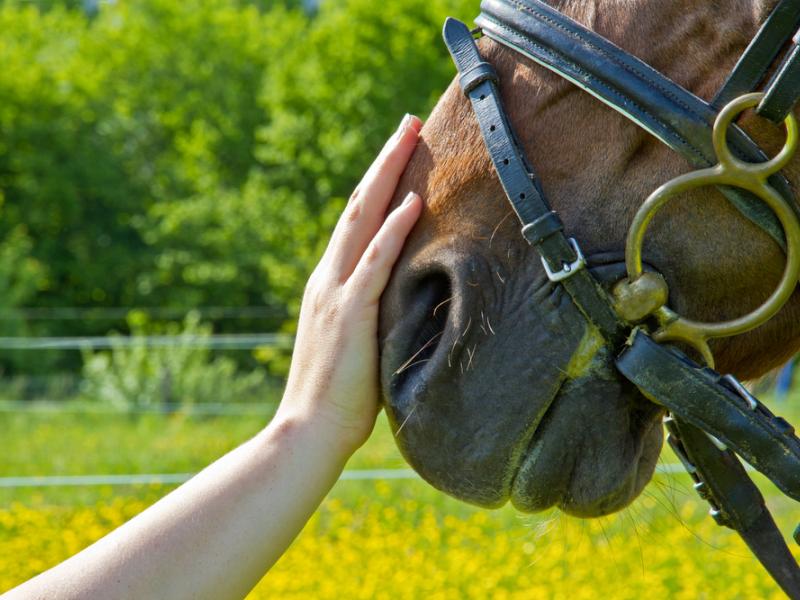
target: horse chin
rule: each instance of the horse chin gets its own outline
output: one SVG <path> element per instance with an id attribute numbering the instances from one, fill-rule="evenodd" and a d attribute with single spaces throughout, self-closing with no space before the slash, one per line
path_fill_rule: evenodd
<path id="1" fill-rule="evenodd" d="M 663 441 L 660 410 L 642 398 L 636 390 L 615 380 L 594 375 L 566 382 L 537 429 L 520 461 L 510 491 L 510 500 L 517 509 L 526 512 L 537 512 L 556 506 L 564 512 L 579 517 L 598 517 L 621 510 L 637 497 L 653 475 Z M 628 416 L 621 427 L 620 416 Z"/>
<path id="2" fill-rule="evenodd" d="M 418 375 L 414 384 L 412 397 L 398 397 L 389 401 L 387 412 L 396 432 L 398 446 L 410 464 L 433 486 L 461 500 L 487 508 L 497 508 L 510 501 L 518 511 L 533 513 L 556 507 L 568 514 L 579 517 L 598 517 L 621 510 L 636 498 L 652 477 L 663 442 L 660 409 L 643 398 L 628 384 L 593 373 L 586 377 L 564 382 L 549 401 L 540 396 L 528 397 L 529 404 L 540 408 L 531 411 L 515 410 L 499 420 L 486 418 L 486 427 L 476 424 L 463 431 L 457 422 L 429 409 L 436 384 Z M 447 401 L 441 395 L 436 401 Z"/>

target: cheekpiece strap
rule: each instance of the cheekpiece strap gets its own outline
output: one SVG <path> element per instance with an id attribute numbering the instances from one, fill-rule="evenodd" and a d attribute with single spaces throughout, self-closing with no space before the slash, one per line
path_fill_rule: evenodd
<path id="1" fill-rule="evenodd" d="M 780 0 L 740 58 L 711 102 L 713 108 L 720 110 L 732 100 L 742 95 L 756 90 L 766 77 L 768 71 L 788 39 L 800 26 L 800 0 Z"/>
<path id="2" fill-rule="evenodd" d="M 461 87 L 473 107 L 488 153 L 506 195 L 523 227 L 523 235 L 539 251 L 550 279 L 563 285 L 579 309 L 610 343 L 618 345 L 624 338 L 625 325 L 618 318 L 605 291 L 589 272 L 579 246 L 563 234 L 563 225 L 557 215 L 550 209 L 534 171 L 524 155 L 506 115 L 498 90 L 498 78 L 493 68 L 483 61 L 472 34 L 465 24 L 453 18 L 447 18 L 443 32 L 444 40 L 460 74 Z"/>
<path id="3" fill-rule="evenodd" d="M 563 231 L 564 227 L 563 223 L 556 212 L 551 211 L 546 214 L 527 224 L 522 229 L 522 236 L 532 245 L 537 246 L 550 236 Z"/>
<path id="4" fill-rule="evenodd" d="M 798 36 L 796 35 L 791 49 L 776 73 L 767 86 L 766 95 L 756 110 L 758 114 L 776 123 L 782 123 L 786 116 L 795 106 L 800 98 L 800 48 Z"/>

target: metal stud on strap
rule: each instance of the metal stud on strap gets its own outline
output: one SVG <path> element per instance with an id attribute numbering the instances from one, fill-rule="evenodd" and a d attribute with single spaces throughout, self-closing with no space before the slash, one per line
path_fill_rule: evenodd
<path id="1" fill-rule="evenodd" d="M 722 377 L 723 380 L 728 383 L 733 390 L 746 402 L 750 410 L 754 411 L 758 409 L 759 405 L 759 402 L 735 376 L 731 374 L 727 374 Z"/>
<path id="2" fill-rule="evenodd" d="M 562 269 L 558 271 L 553 271 L 547 261 L 543 256 L 541 259 L 548 278 L 552 282 L 559 282 L 569 278 L 586 266 L 586 260 L 577 242 L 574 238 L 569 238 L 568 241 L 572 247 L 576 255 L 576 259 L 572 263 L 562 262 Z"/>

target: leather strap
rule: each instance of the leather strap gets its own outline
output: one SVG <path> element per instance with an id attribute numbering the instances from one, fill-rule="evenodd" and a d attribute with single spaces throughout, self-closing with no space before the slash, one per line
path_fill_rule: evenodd
<path id="1" fill-rule="evenodd" d="M 790 598 L 800 600 L 800 570 L 767 508 L 759 490 L 750 479 L 733 451 L 740 455 L 755 468 L 766 475 L 784 492 L 795 499 L 800 499 L 800 443 L 791 427 L 736 384 L 733 391 L 719 374 L 710 369 L 700 367 L 676 350 L 658 344 L 640 330 L 636 330 L 626 350 L 616 360 L 617 369 L 651 400 L 667 408 L 674 417 L 667 420 L 668 441 L 694 480 L 696 490 L 712 507 L 711 514 L 719 524 L 736 530 L 776 581 Z"/>
<path id="2" fill-rule="evenodd" d="M 563 232 L 563 226 L 557 214 L 552 211 L 543 195 L 538 179 L 523 153 L 504 111 L 498 92 L 496 74 L 492 76 L 485 67 L 474 39 L 465 24 L 449 17 L 445 23 L 443 33 L 445 42 L 461 75 L 462 88 L 472 105 L 488 152 L 505 193 L 522 225 L 525 238 L 535 246 L 552 271 L 560 271 L 576 261 L 576 249 Z M 586 268 L 580 268 L 561 281 L 579 309 L 610 343 L 617 344 L 624 338 L 624 326 L 618 318 L 605 291 Z"/>
<path id="3" fill-rule="evenodd" d="M 766 77 L 767 72 L 788 40 L 800 25 L 800 0 L 781 0 L 763 24 L 711 102 L 712 108 L 719 110 L 734 99 L 742 95 L 756 90 Z"/>
<path id="4" fill-rule="evenodd" d="M 711 136 L 717 111 L 702 100 L 664 76 L 643 62 L 539 0 L 483 0 L 476 23 L 488 37 L 518 52 L 567 79 L 627 117 L 683 156 L 695 167 L 704 168 L 717 164 Z M 757 224 L 785 249 L 785 240 L 781 226 L 774 214 L 763 202 L 744 190 L 725 186 L 719 189 L 746 218 Z M 767 160 L 766 154 L 738 127 L 733 125 L 728 136 L 731 147 L 743 160 L 754 162 Z M 770 183 L 796 208 L 788 181 L 779 173 L 770 178 Z"/>
<path id="5" fill-rule="evenodd" d="M 796 600 L 800 599 L 800 570 L 767 508 L 762 494 L 747 474 L 741 463 L 732 451 L 719 449 L 703 431 L 687 423 L 674 419 L 667 419 L 669 443 L 695 481 L 694 489 L 711 505 L 711 514 L 717 523 L 737 531 L 766 569 L 789 597 Z"/>
<path id="6" fill-rule="evenodd" d="M 532 245 L 537 246 L 550 236 L 563 231 L 564 226 L 556 211 L 551 211 L 522 226 L 522 236 Z"/>
<path id="7" fill-rule="evenodd" d="M 639 329 L 627 348 L 616 361 L 617 369 L 649 398 L 665 407 L 678 418 L 714 436 L 774 482 L 783 492 L 800 502 L 800 443 L 791 426 L 783 419 L 774 415 L 752 396 L 733 391 L 719 374 L 712 370 L 698 366 L 681 353 L 655 342 Z"/>
<path id="8" fill-rule="evenodd" d="M 776 123 L 782 123 L 786 116 L 793 108 L 800 98 L 800 48 L 796 40 L 789 53 L 782 63 L 775 75 L 767 86 L 766 95 L 757 108 L 758 114 Z"/>

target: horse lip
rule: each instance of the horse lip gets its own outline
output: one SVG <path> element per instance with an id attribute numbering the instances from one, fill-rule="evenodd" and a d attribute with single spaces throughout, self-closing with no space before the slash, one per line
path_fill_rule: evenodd
<path id="1" fill-rule="evenodd" d="M 538 438 L 536 434 L 543 435 L 542 426 L 545 417 L 554 404 L 561 392 L 566 379 L 561 380 L 555 389 L 549 401 L 544 404 L 533 420 L 530 426 L 530 432 L 521 439 L 518 446 L 523 449 L 518 454 L 510 467 L 509 471 L 511 475 L 506 487 L 506 496 L 513 501 L 514 490 L 518 479 L 524 465 L 531 457 L 533 446 Z"/>

